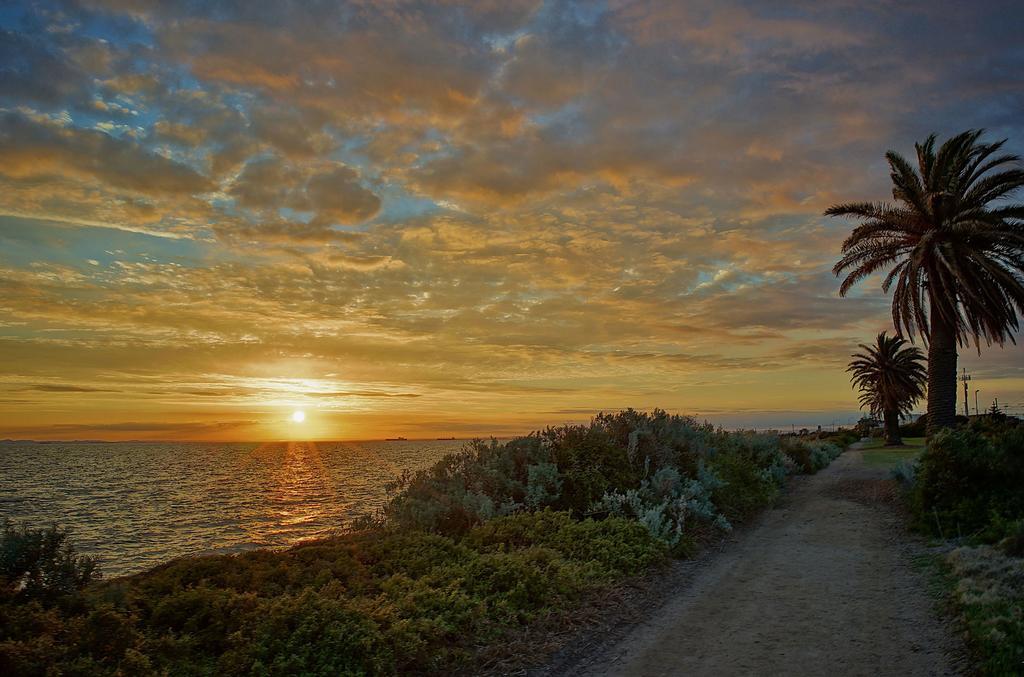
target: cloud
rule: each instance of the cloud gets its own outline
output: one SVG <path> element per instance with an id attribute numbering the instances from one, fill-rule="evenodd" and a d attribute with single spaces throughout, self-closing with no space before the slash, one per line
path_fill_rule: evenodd
<path id="1" fill-rule="evenodd" d="M 142 194 L 190 194 L 204 192 L 212 188 L 210 181 L 190 167 L 150 152 L 133 141 L 113 137 L 105 133 L 38 122 L 21 113 L 8 112 L 0 116 L 0 173 L 10 178 L 21 180 L 37 180 L 66 176 L 80 180 L 94 180 Z"/>
<path id="2" fill-rule="evenodd" d="M 371 391 L 336 391 L 334 392 L 326 392 L 316 393 L 314 397 L 323 398 L 346 398 L 350 397 L 369 398 L 414 398 L 422 396 L 418 393 L 391 393 Z"/>
<path id="3" fill-rule="evenodd" d="M 336 223 L 355 223 L 367 220 L 379 212 L 381 201 L 375 194 L 363 187 L 356 171 L 340 163 L 331 163 L 301 167 L 289 164 L 276 156 L 255 160 L 247 164 L 232 186 L 229 192 L 242 207 L 273 213 L 284 207 L 295 210 L 314 212 L 313 225 L 321 227 Z"/>
<path id="4" fill-rule="evenodd" d="M 108 423 L 68 423 L 34 426 L 13 426 L 4 429 L 8 434 L 37 436 L 41 438 L 48 438 L 52 437 L 65 438 L 69 436 L 86 437 L 102 436 L 113 433 L 120 437 L 126 434 L 147 438 L 166 439 L 180 439 L 201 438 L 213 434 L 221 434 L 253 427 L 259 423 L 254 420 L 233 420 L 235 421 L 170 423 L 163 421 L 135 421 Z"/>
<path id="5" fill-rule="evenodd" d="M 63 384 L 37 384 L 23 389 L 23 390 L 56 393 L 94 393 L 119 392 L 119 390 Z"/>
<path id="6" fill-rule="evenodd" d="M 890 147 L 906 151 L 925 134 L 987 125 L 1021 151 L 1022 56 L 1011 48 L 1019 11 L 1007 5 L 823 2 L 792 11 L 744 0 L 717 2 L 477 2 L 219 3 L 92 0 L 87 3 L 23 3 L 0 19 L 0 359 L 11 366 L 0 427 L 96 421 L 113 409 L 121 420 L 160 425 L 162 415 L 184 428 L 148 431 L 162 436 L 273 436 L 268 422 L 281 407 L 324 406 L 347 436 L 371 436 L 390 425 L 513 430 L 550 421 L 553 412 L 586 413 L 614 404 L 769 416 L 783 397 L 791 409 L 856 408 L 841 367 L 853 344 L 888 326 L 888 300 L 870 280 L 852 298 L 838 299 L 831 268 L 848 225 L 824 220 L 820 212 L 835 200 L 884 199 L 890 192 L 881 154 Z M 1018 347 L 964 357 L 994 392 L 1024 393 Z M 187 426 L 244 419 L 266 426 L 225 431 Z"/>
<path id="7" fill-rule="evenodd" d="M 360 184 L 358 174 L 350 168 L 342 165 L 335 166 L 310 177 L 305 186 L 306 204 L 316 212 L 318 221 L 326 223 L 338 222 L 349 223 L 363 221 L 375 215 L 380 209 L 380 199 Z M 298 206 L 305 203 L 297 201 Z"/>
<path id="8" fill-rule="evenodd" d="M 82 96 L 88 89 L 90 73 L 77 66 L 63 50 L 54 49 L 46 45 L 42 39 L 23 33 L 0 29 L 0 90 L 6 98 L 29 104 L 63 105 L 69 99 Z"/>
<path id="9" fill-rule="evenodd" d="M 270 217 L 265 219 L 261 218 L 256 222 L 245 219 L 225 219 L 212 226 L 213 230 L 221 240 L 230 243 L 251 245 L 255 246 L 271 244 L 290 245 L 322 245 L 332 243 L 351 242 L 360 238 L 363 234 L 336 230 L 322 223 L 307 223 Z"/>
<path id="10" fill-rule="evenodd" d="M 299 158 L 311 157 L 331 151 L 337 144 L 330 135 L 321 132 L 325 120 L 323 116 L 311 116 L 295 109 L 281 106 L 270 107 L 262 106 L 254 108 L 251 119 L 252 131 L 254 136 L 270 145 L 285 156 Z"/>

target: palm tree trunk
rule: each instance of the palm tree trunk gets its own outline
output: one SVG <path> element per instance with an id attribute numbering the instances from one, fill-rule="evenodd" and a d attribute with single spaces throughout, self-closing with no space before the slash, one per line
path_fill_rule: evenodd
<path id="1" fill-rule="evenodd" d="M 928 410 L 927 433 L 929 437 L 942 429 L 955 426 L 956 389 L 957 349 L 955 326 L 937 312 L 936 303 L 932 300 L 930 306 L 930 335 L 928 355 L 928 392 L 927 396 Z"/>
<path id="2" fill-rule="evenodd" d="M 899 425 L 899 414 L 896 410 L 884 411 L 885 438 L 887 446 L 901 445 L 902 442 Z"/>

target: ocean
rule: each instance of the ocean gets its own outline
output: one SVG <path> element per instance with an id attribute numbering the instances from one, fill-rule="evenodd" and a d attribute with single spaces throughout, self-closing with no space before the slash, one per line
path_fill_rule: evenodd
<path id="1" fill-rule="evenodd" d="M 133 573 L 173 558 L 204 553 L 223 553 L 263 547 L 281 547 L 329 534 L 359 514 L 379 508 L 387 498 L 384 485 L 406 470 L 419 470 L 464 447 L 465 441 L 409 441 L 286 443 L 14 443 L 0 444 L 0 517 L 41 527 L 55 524 L 68 528 L 77 551 L 97 557 L 105 577 Z"/>

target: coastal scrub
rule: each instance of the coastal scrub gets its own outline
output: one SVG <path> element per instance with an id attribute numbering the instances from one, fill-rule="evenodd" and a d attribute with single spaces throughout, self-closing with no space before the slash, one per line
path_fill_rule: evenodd
<path id="1" fill-rule="evenodd" d="M 288 548 L 178 559 L 134 576 L 94 581 L 91 561 L 76 554 L 61 531 L 58 547 L 24 550 L 24 543 L 46 542 L 47 532 L 11 527 L 4 532 L 3 552 L 26 553 L 0 584 L 0 674 L 338 675 L 444 673 L 471 668 L 480 649 L 531 623 L 572 612 L 590 593 L 650 570 L 671 555 L 686 555 L 774 501 L 788 472 L 819 469 L 839 452 L 833 445 L 790 440 L 784 446 L 776 435 L 725 432 L 686 417 L 630 411 L 596 417 L 589 425 L 559 426 L 506 442 L 475 442 L 424 471 L 400 477 L 391 488 L 392 498 L 381 512 L 358 519 L 346 533 Z M 31 579 L 51 582 L 43 594 L 27 594 L 31 587 L 11 571 L 65 572 Z"/>

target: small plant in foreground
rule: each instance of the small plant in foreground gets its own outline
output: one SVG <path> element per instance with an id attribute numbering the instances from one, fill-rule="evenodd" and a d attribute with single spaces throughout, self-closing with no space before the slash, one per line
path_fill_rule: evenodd
<path id="1" fill-rule="evenodd" d="M 9 521 L 5 521 L 0 532 L 0 595 L 13 596 L 50 602 L 80 590 L 98 575 L 95 560 L 89 557 L 78 555 L 69 541 L 67 531 L 54 526 L 44 529 L 37 529 L 22 525 L 18 527 Z"/>

